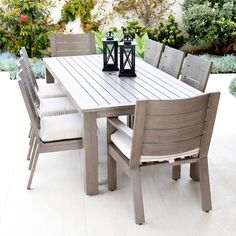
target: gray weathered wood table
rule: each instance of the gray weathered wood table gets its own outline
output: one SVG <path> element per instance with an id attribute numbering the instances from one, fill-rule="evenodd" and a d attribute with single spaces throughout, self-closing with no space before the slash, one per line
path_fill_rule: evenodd
<path id="1" fill-rule="evenodd" d="M 83 113 L 84 133 L 83 137 L 85 153 L 85 192 L 90 195 L 97 194 L 99 190 L 98 187 L 98 154 L 97 131 L 96 118 L 109 117 L 133 114 L 136 100 L 156 99 L 176 99 L 192 97 L 202 94 L 202 93 L 186 84 L 150 65 L 139 59 L 136 60 L 136 71 L 137 77 L 133 78 L 129 78 L 125 77 L 121 78 L 118 77 L 118 72 L 102 72 L 103 62 L 102 55 L 89 55 L 87 56 L 60 57 L 44 58 L 44 62 L 46 67 L 47 78 L 47 82 L 53 82 L 55 79 L 63 85 L 68 94 L 74 101 L 77 106 L 79 112 Z"/>

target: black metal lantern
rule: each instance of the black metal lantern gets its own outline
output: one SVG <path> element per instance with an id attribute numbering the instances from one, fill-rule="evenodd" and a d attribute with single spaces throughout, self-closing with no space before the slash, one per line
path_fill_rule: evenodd
<path id="1" fill-rule="evenodd" d="M 116 39 L 114 38 L 114 34 L 112 31 L 108 31 L 107 33 L 107 37 L 101 41 L 103 41 L 103 71 L 117 71 L 119 70 L 118 65 L 118 39 Z"/>
<path id="2" fill-rule="evenodd" d="M 123 42 L 122 41 L 119 45 L 120 49 L 120 71 L 119 76 L 122 77 L 134 77 L 136 76 L 135 69 L 135 46 L 136 44 L 132 41 L 132 37 L 131 36 L 127 34 L 128 35 L 124 35 Z"/>

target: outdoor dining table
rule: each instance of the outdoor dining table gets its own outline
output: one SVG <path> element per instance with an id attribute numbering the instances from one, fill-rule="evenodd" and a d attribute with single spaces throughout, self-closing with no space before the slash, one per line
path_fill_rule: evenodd
<path id="1" fill-rule="evenodd" d="M 98 151 L 97 128 L 97 118 L 112 117 L 133 114 L 135 107 L 136 100 L 142 100 L 153 99 L 157 100 L 170 99 L 177 99 L 193 97 L 202 94 L 202 93 L 177 79 L 137 58 L 136 59 L 136 77 L 119 77 L 117 72 L 106 72 L 102 71 L 103 65 L 103 60 L 102 55 L 97 54 L 95 55 L 44 58 L 44 63 L 46 67 L 46 77 L 48 83 L 54 82 L 54 80 L 58 81 L 64 88 L 75 103 L 79 112 L 83 113 L 83 141 L 85 153 L 85 192 L 89 195 L 98 194 L 99 190 L 98 177 Z"/>

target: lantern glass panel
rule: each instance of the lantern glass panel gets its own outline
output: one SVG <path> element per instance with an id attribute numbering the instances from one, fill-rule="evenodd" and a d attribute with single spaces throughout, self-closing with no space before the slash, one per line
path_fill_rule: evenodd
<path id="1" fill-rule="evenodd" d="M 133 43 L 128 44 L 122 43 L 119 44 L 120 48 L 120 71 L 119 76 L 122 77 L 134 77 L 136 76 L 135 69 L 135 43 L 131 42 Z"/>
<path id="2" fill-rule="evenodd" d="M 118 65 L 118 40 L 116 39 L 109 40 L 107 39 L 103 39 L 103 71 L 117 71 L 119 70 Z"/>

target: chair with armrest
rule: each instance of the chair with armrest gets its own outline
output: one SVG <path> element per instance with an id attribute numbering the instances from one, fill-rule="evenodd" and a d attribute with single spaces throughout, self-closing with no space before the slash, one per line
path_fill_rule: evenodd
<path id="1" fill-rule="evenodd" d="M 22 70 L 18 73 L 18 83 L 24 98 L 29 116 L 31 121 L 34 138 L 35 143 L 30 162 L 32 167 L 30 175 L 27 186 L 30 190 L 35 170 L 40 153 L 56 152 L 61 151 L 69 150 L 73 150 L 82 148 L 82 136 L 81 115 L 78 113 L 67 114 L 58 116 L 48 116 L 40 117 L 34 103 L 29 95 L 24 88 L 24 74 Z"/>
<path id="2" fill-rule="evenodd" d="M 188 54 L 184 61 L 184 64 L 182 69 L 181 78 L 179 79 L 190 86 L 197 89 L 202 92 L 205 92 L 205 90 L 208 80 L 212 67 L 212 62 L 208 61 L 205 60 L 198 56 L 195 56 L 191 54 Z M 190 176 L 193 180 L 198 181 L 199 179 L 199 167 L 197 163 L 194 163 L 190 164 Z M 173 167 L 172 178 L 176 180 L 180 179 L 181 171 L 181 167 L 179 166 L 175 166 Z"/>
<path id="3" fill-rule="evenodd" d="M 165 46 L 164 53 L 163 51 L 162 55 L 158 68 L 163 71 L 169 74 L 178 79 L 181 69 L 185 55 L 185 53 L 177 49 L 167 46 Z"/>
<path id="4" fill-rule="evenodd" d="M 107 123 L 108 147 L 107 146 L 108 158 L 108 190 L 115 190 L 117 186 L 116 165 L 118 164 L 130 178 L 133 195 L 135 218 L 136 224 L 141 224 L 145 222 L 141 187 L 140 172 L 141 168 L 147 168 L 153 166 L 173 166 L 186 163 L 199 163 L 200 175 L 200 186 L 202 205 L 202 209 L 207 212 L 212 209 L 208 168 L 208 152 L 215 120 L 220 93 L 212 93 L 192 98 L 175 100 L 156 100 L 139 101 L 136 103 L 134 127 L 133 130 L 116 118 L 108 118 Z"/>

